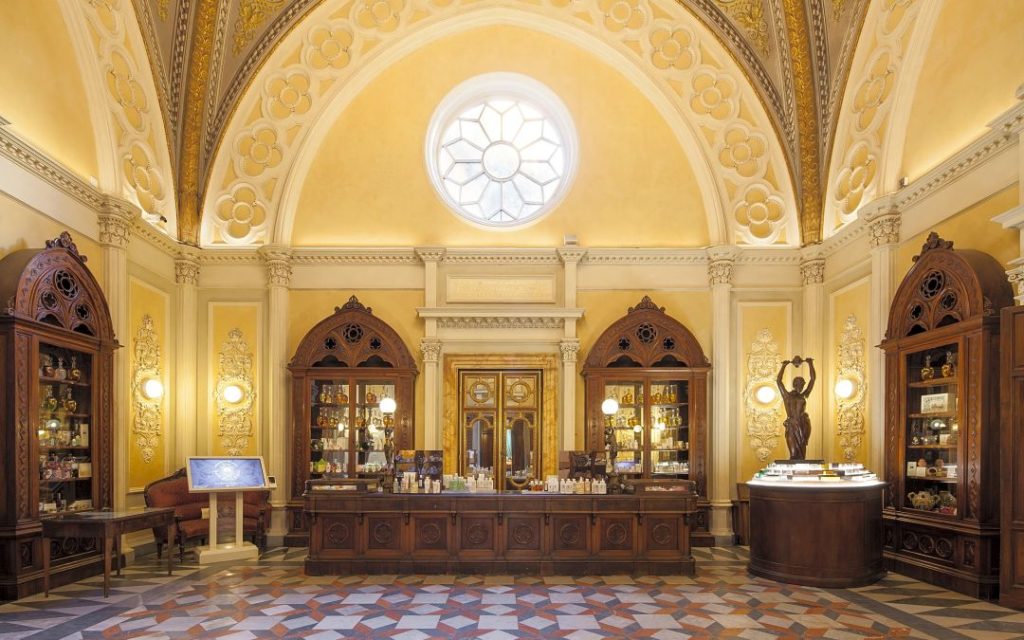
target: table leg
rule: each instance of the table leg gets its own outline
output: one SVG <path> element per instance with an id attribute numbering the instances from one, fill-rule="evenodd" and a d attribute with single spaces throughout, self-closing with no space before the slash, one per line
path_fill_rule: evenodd
<path id="1" fill-rule="evenodd" d="M 43 573 L 44 593 L 44 597 L 48 597 L 49 584 L 50 578 L 50 539 L 44 536 L 41 541 L 42 547 Z"/>
<path id="2" fill-rule="evenodd" d="M 175 524 L 172 520 L 167 527 L 167 532 L 168 548 L 167 561 L 168 575 L 172 575 L 172 565 L 174 553 L 173 552 L 173 544 L 175 533 Z"/>
<path id="3" fill-rule="evenodd" d="M 103 539 L 104 549 L 103 553 L 104 565 L 104 577 L 103 584 L 104 598 L 109 596 L 112 548 L 113 544 L 113 536 L 105 535 Z"/>
<path id="4" fill-rule="evenodd" d="M 116 574 L 119 578 L 121 575 L 121 569 L 122 559 L 121 548 L 122 546 L 121 535 L 116 535 L 114 539 L 114 544 L 116 553 L 114 559 L 116 570 Z"/>

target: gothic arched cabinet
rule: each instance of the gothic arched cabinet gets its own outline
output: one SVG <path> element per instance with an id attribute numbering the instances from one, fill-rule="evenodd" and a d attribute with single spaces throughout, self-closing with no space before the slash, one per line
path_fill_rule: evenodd
<path id="1" fill-rule="evenodd" d="M 17 250 L 0 260 L 0 381 L 0 482 L 0 600 L 20 598 L 42 590 L 41 520 L 63 511 L 112 507 L 112 355 L 116 345 L 107 301 L 67 231 L 41 249 Z M 102 572 L 102 558 L 93 539 L 51 539 L 51 584 L 62 584 Z"/>
<path id="2" fill-rule="evenodd" d="M 891 306 L 886 337 L 882 343 L 886 364 L 885 427 L 885 479 L 889 487 L 883 507 L 884 551 L 886 568 L 977 597 L 994 598 L 998 590 L 999 540 L 999 309 L 1012 303 L 1012 292 L 1001 265 L 989 255 L 971 250 L 956 250 L 932 232 L 898 289 Z"/>
<path id="3" fill-rule="evenodd" d="M 366 477 L 381 473 L 385 468 L 383 416 L 379 402 L 386 397 L 396 401 L 394 441 L 397 450 L 414 448 L 414 382 L 418 372 L 413 357 L 395 330 L 352 296 L 347 303 L 312 328 L 301 341 L 288 368 L 292 376 L 293 422 L 292 426 L 291 497 L 288 507 L 290 529 L 285 542 L 290 546 L 305 546 L 309 528 L 303 518 L 302 497 L 307 479 L 327 476 L 346 477 Z"/>
<path id="4" fill-rule="evenodd" d="M 618 446 L 617 471 L 630 479 L 688 479 L 695 482 L 698 494 L 698 510 L 692 521 L 691 540 L 694 545 L 709 546 L 714 543 L 708 528 L 709 506 L 706 487 L 707 451 L 707 383 L 710 365 L 700 345 L 690 331 L 645 296 L 642 301 L 604 331 L 589 352 L 581 371 L 586 381 L 586 446 L 589 451 L 605 451 L 604 433 L 606 421 L 611 420 Z M 618 402 L 618 412 L 608 418 L 602 412 L 602 403 L 610 397 Z"/>

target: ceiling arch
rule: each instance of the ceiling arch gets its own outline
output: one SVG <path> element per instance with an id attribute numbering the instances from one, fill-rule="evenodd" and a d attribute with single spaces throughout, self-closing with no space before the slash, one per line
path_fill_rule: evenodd
<path id="1" fill-rule="evenodd" d="M 400 57 L 404 47 L 415 46 L 417 34 L 467 27 L 475 21 L 518 19 L 587 43 L 600 42 L 603 56 L 612 53 L 618 67 L 627 61 L 628 77 L 646 76 L 647 94 L 652 83 L 659 103 L 670 103 L 674 131 L 688 135 L 700 154 L 695 170 L 713 183 L 710 197 L 723 241 L 754 245 L 795 245 L 800 242 L 793 187 L 783 151 L 770 120 L 754 90 L 720 44 L 694 16 L 672 2 L 637 0 L 617 3 L 615 12 L 609 0 L 551 1 L 547 4 L 482 2 L 467 10 L 459 1 L 391 0 L 389 12 L 373 13 L 369 2 L 359 0 L 343 13 L 341 3 L 325 2 L 307 16 L 280 44 L 255 77 L 222 137 L 206 191 L 201 242 L 204 246 L 254 245 L 281 241 L 289 222 L 274 215 L 294 200 L 301 173 L 306 144 L 328 110 L 343 110 L 346 93 L 352 95 L 374 75 L 363 71 L 372 63 L 385 68 L 389 56 Z"/>

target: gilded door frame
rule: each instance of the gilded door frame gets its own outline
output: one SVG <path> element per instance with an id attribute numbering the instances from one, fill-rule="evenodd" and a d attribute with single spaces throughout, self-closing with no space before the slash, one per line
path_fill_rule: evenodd
<path id="1" fill-rule="evenodd" d="M 449 354 L 444 356 L 444 386 L 442 402 L 443 419 L 442 440 L 445 473 L 457 473 L 458 468 L 459 444 L 458 432 L 460 403 L 459 392 L 459 371 L 466 369 L 529 369 L 542 371 L 541 408 L 541 439 L 542 453 L 541 476 L 557 474 L 558 448 L 557 394 L 560 365 L 560 354 Z"/>

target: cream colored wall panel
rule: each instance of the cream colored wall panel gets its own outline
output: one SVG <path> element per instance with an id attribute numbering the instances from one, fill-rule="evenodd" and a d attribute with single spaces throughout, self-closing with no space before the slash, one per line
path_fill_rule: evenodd
<path id="1" fill-rule="evenodd" d="M 251 263 L 237 264 L 217 264 L 204 260 L 201 264 L 199 275 L 199 287 L 205 289 L 230 289 L 262 287 L 266 284 L 266 268 L 254 258 Z"/>
<path id="2" fill-rule="evenodd" d="M 128 244 L 127 249 L 129 270 L 143 269 L 171 283 L 175 282 L 175 271 L 174 256 L 166 251 L 163 247 L 159 247 L 136 234 Z"/>
<path id="3" fill-rule="evenodd" d="M 392 289 L 396 290 L 421 289 L 423 285 L 423 265 L 352 265 L 323 264 L 311 265 L 293 264 L 292 271 L 291 289 L 323 290 L 328 289 Z"/>
<path id="4" fill-rule="evenodd" d="M 142 491 L 145 485 L 168 474 L 174 439 L 174 427 L 171 415 L 174 399 L 172 368 L 171 310 L 172 305 L 169 293 L 130 275 L 128 292 L 129 316 L 129 335 L 119 338 L 129 357 L 130 406 L 128 412 L 128 428 L 125 435 L 128 439 L 128 492 L 133 493 Z M 156 398 L 147 397 L 144 385 L 150 378 L 161 382 L 163 395 Z"/>
<path id="5" fill-rule="evenodd" d="M 13 251 L 31 248 L 43 248 L 46 241 L 56 239 L 63 231 L 68 230 L 68 225 L 64 224 L 58 219 L 41 213 L 7 194 L 0 192 L 0 246 L 0 258 Z M 86 265 L 102 287 L 105 280 L 103 276 L 104 254 L 98 243 L 78 231 L 72 230 L 71 234 L 80 252 L 88 258 Z"/>
<path id="6" fill-rule="evenodd" d="M 595 265 L 585 262 L 580 265 L 578 272 L 578 291 L 583 292 L 612 291 L 664 290 L 679 291 L 707 291 L 708 287 L 707 265 L 702 262 L 695 264 L 658 264 L 654 265 L 634 264 Z"/>
<path id="7" fill-rule="evenodd" d="M 825 342 L 827 351 L 823 356 L 819 373 L 825 400 L 826 422 L 823 426 L 825 441 L 825 460 L 839 462 L 853 461 L 868 465 L 871 448 L 882 444 L 871 442 L 871 428 L 870 403 L 883 401 L 883 394 L 875 388 L 868 370 L 870 351 L 878 347 L 869 344 L 870 277 L 863 277 L 829 293 L 829 317 L 821 330 L 828 331 Z M 837 411 L 840 401 L 835 392 L 841 366 L 839 353 L 847 327 L 847 319 L 852 316 L 861 333 L 863 385 L 855 392 L 863 395 L 860 411 L 862 435 L 858 446 L 847 445 L 854 451 L 853 459 L 848 459 L 839 430 L 840 420 Z"/>
<path id="8" fill-rule="evenodd" d="M 262 407 L 264 394 L 262 370 L 264 349 L 263 322 L 263 303 L 250 301 L 210 301 L 207 307 L 206 338 L 206 377 L 199 384 L 200 410 L 205 397 L 205 428 L 200 422 L 199 439 L 201 451 L 205 443 L 205 455 L 263 455 L 265 435 L 262 420 Z M 224 397 L 224 388 L 234 384 L 243 391 L 241 400 L 232 402 Z"/>

